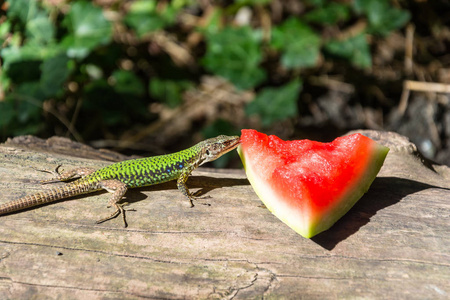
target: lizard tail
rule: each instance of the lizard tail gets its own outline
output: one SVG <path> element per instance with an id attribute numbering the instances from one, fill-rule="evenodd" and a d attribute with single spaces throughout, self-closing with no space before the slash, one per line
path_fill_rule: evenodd
<path id="1" fill-rule="evenodd" d="M 69 183 L 63 186 L 58 187 L 45 191 L 29 195 L 23 197 L 0 205 L 0 215 L 6 214 L 32 207 L 62 199 L 81 194 L 92 192 L 98 189 L 95 184 L 86 180 L 79 179 L 79 180 Z"/>

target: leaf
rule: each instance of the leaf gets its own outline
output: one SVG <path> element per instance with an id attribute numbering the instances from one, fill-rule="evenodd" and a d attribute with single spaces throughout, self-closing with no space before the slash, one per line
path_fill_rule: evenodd
<path id="1" fill-rule="evenodd" d="M 4 70 L 8 70 L 11 64 L 17 62 L 28 61 L 43 60 L 47 58 L 52 57 L 58 54 L 61 49 L 55 45 L 51 44 L 45 47 L 31 43 L 28 43 L 21 47 L 15 45 L 11 45 L 5 48 L 0 50 L 0 55 L 4 61 L 4 65 L 3 66 Z"/>
<path id="2" fill-rule="evenodd" d="M 333 25 L 340 21 L 345 21 L 349 19 L 350 15 L 349 7 L 347 5 L 340 3 L 331 2 L 322 7 L 319 7 L 311 11 L 304 16 L 304 19 L 309 22 L 314 22 L 320 24 Z"/>
<path id="3" fill-rule="evenodd" d="M 8 5 L 7 14 L 9 18 L 17 18 L 24 24 L 26 24 L 28 20 L 34 18 L 35 14 L 38 10 L 37 4 L 39 3 L 35 0 L 9 0 Z"/>
<path id="4" fill-rule="evenodd" d="M 8 34 L 11 28 L 11 23 L 7 20 L 4 21 L 4 22 L 0 24 L 0 44 L 4 45 L 3 44 L 5 43 L 5 39 L 7 39 Z"/>
<path id="5" fill-rule="evenodd" d="M 361 68 L 370 68 L 372 64 L 370 49 L 364 34 L 360 34 L 343 41 L 335 40 L 329 42 L 325 45 L 325 49 L 328 53 L 344 58 L 348 60 L 355 66 Z"/>
<path id="6" fill-rule="evenodd" d="M 28 39 L 27 43 L 31 42 L 32 43 L 44 45 L 54 40 L 55 27 L 50 18 L 48 11 L 42 8 L 38 4 L 41 2 L 34 0 L 15 0 L 13 1 L 9 1 L 9 7 L 7 11 L 7 14 L 10 19 L 19 19 L 21 23 L 25 26 L 27 39 Z"/>
<path id="7" fill-rule="evenodd" d="M 161 29 L 166 26 L 172 24 L 176 21 L 176 17 L 180 9 L 184 7 L 187 3 L 180 1 L 176 1 L 168 2 L 163 9 L 157 9 L 157 1 L 153 0 L 139 0 L 141 1 L 136 1 L 131 4 L 130 9 L 125 18 L 125 22 L 132 28 L 133 28 L 140 37 L 148 33 Z"/>
<path id="8" fill-rule="evenodd" d="M 70 33 L 63 39 L 62 44 L 67 50 L 67 56 L 69 57 L 81 59 L 87 56 L 91 50 L 110 41 L 112 34 L 112 27 L 109 21 L 104 17 L 102 9 L 89 2 L 80 1 L 72 4 L 71 9 L 65 18 L 65 23 L 68 27 Z"/>
<path id="9" fill-rule="evenodd" d="M 315 66 L 318 60 L 320 47 L 320 37 L 307 25 L 303 23 L 296 18 L 290 18 L 279 26 L 274 28 L 272 37 L 271 46 L 276 49 L 281 51 L 281 64 L 288 69 Z"/>
<path id="10" fill-rule="evenodd" d="M 362 14 L 366 14 L 368 19 L 369 27 L 369 32 L 378 34 L 382 35 L 386 35 L 392 31 L 398 29 L 402 27 L 409 21 L 410 17 L 410 13 L 407 11 L 398 9 L 390 5 L 389 0 L 356 0 L 353 2 L 353 6 L 356 12 Z"/>
<path id="11" fill-rule="evenodd" d="M 266 88 L 261 90 L 252 102 L 247 105 L 246 110 L 246 115 L 252 115 L 256 114 L 260 116 L 262 125 L 266 127 L 277 121 L 284 120 L 297 115 L 297 102 L 298 96 L 302 87 L 302 82 L 298 79 L 297 79 L 281 87 L 275 88 Z"/>
<path id="12" fill-rule="evenodd" d="M 192 82 L 184 80 L 165 80 L 157 78 L 152 78 L 149 84 L 149 91 L 152 96 L 159 99 L 162 102 L 173 108 L 179 105 L 182 101 L 182 93 L 190 87 Z"/>
<path id="13" fill-rule="evenodd" d="M 26 32 L 28 39 L 27 43 L 34 43 L 40 45 L 47 45 L 53 41 L 55 32 L 55 28 L 54 24 L 50 21 L 48 13 L 47 13 L 42 10 L 40 10 L 35 17 L 26 22 Z"/>
<path id="14" fill-rule="evenodd" d="M 207 34 L 207 50 L 205 55 L 201 61 L 202 65 L 209 71 L 230 80 L 234 85 L 241 89 L 247 89 L 252 88 L 263 81 L 266 77 L 265 71 L 258 66 L 262 62 L 261 39 L 261 34 L 257 31 L 253 31 L 249 26 L 234 28 L 228 27 L 214 34 Z"/>
<path id="15" fill-rule="evenodd" d="M 43 60 L 56 54 L 60 51 L 54 40 L 55 28 L 49 17 L 49 13 L 45 10 L 39 7 L 36 0 L 29 0 L 27 1 L 20 0 L 16 1 L 11 1 L 8 10 L 8 16 L 12 19 L 18 18 L 23 24 L 25 28 L 25 39 L 18 28 L 16 22 L 10 23 L 6 22 L 1 25 L 2 37 L 5 36 L 12 27 L 13 33 L 12 38 L 9 39 L 6 47 L 1 50 L 0 54 L 4 61 L 3 68 L 7 71 L 12 63 L 19 63 L 25 61 L 34 61 Z"/>
<path id="16" fill-rule="evenodd" d="M 41 71 L 40 86 L 45 97 L 49 97 L 56 96 L 58 93 L 63 91 L 63 85 L 72 71 L 68 66 L 69 64 L 69 59 L 64 53 L 60 53 L 60 54 L 45 60 L 44 61 L 41 66 Z"/>

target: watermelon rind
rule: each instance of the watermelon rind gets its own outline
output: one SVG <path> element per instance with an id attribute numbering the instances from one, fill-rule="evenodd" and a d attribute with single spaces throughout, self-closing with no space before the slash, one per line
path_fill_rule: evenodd
<path id="1" fill-rule="evenodd" d="M 363 174 L 354 180 L 353 183 L 348 185 L 345 192 L 335 201 L 336 205 L 328 210 L 318 218 L 303 215 L 282 200 L 278 191 L 271 187 L 270 183 L 266 181 L 255 171 L 241 144 L 237 149 L 242 161 L 248 179 L 257 195 L 269 210 L 283 222 L 305 238 L 310 238 L 328 229 L 332 226 L 355 205 L 355 204 L 368 190 L 381 168 L 389 150 L 390 149 L 374 142 L 373 143 L 370 159 Z"/>
<path id="2" fill-rule="evenodd" d="M 330 228 L 355 205 L 358 201 L 369 189 L 380 170 L 390 149 L 379 144 L 375 144 L 370 162 L 369 163 L 364 174 L 359 179 L 355 180 L 355 183 L 347 188 L 347 192 L 342 195 L 339 200 L 335 201 L 339 204 L 331 211 L 330 211 L 319 220 L 307 227 L 303 234 L 299 232 L 301 234 L 305 237 L 310 238 Z"/>

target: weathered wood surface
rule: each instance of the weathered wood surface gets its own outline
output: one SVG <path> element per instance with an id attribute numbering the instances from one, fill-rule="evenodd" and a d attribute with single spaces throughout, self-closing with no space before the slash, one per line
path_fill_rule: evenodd
<path id="1" fill-rule="evenodd" d="M 127 213 L 129 228 L 123 228 L 120 218 L 98 225 L 94 221 L 111 213 L 106 208 L 108 193 L 100 193 L 59 202 L 15 214 L 0 217 L 0 299 L 7 299 L 76 299 L 208 299 L 246 299 L 250 298 L 329 299 L 355 298 L 404 299 L 449 299 L 450 292 L 450 168 L 424 162 L 414 153 L 415 148 L 399 135 L 367 132 L 371 136 L 390 146 L 391 150 L 381 172 L 366 195 L 334 227 L 310 240 L 303 238 L 290 229 L 263 207 L 242 172 L 199 170 L 187 182 L 193 190 L 202 190 L 211 206 L 197 205 L 191 209 L 172 183 L 128 191 L 127 200 L 135 210 Z M 39 180 L 50 176 L 35 170 L 63 164 L 66 169 L 83 165 L 102 167 L 106 162 L 26 150 L 4 144 L 0 149 L 0 203 L 52 186 L 39 184 Z"/>

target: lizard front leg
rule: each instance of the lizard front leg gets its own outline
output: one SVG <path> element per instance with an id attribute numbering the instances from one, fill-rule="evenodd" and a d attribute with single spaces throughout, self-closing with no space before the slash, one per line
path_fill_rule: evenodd
<path id="1" fill-rule="evenodd" d="M 56 177 L 46 180 L 42 180 L 41 182 L 42 184 L 58 182 L 59 181 L 67 181 L 78 178 L 87 176 L 94 172 L 95 170 L 96 169 L 85 167 L 78 168 L 64 172 L 60 172 L 59 169 L 62 165 L 58 165 L 55 169 L 56 170 L 38 170 L 40 171 L 52 174 Z"/>
<path id="2" fill-rule="evenodd" d="M 195 200 L 195 199 L 189 191 L 188 187 L 186 186 L 186 182 L 190 174 L 190 172 L 183 172 L 177 180 L 177 186 L 180 192 L 186 197 L 187 197 L 191 205 L 191 207 L 194 207 L 193 200 Z"/>
<path id="3" fill-rule="evenodd" d="M 127 185 L 118 180 L 104 180 L 99 183 L 100 187 L 113 194 L 109 200 L 109 205 L 117 209 L 109 216 L 105 218 L 99 220 L 95 223 L 99 224 L 114 218 L 121 214 L 122 214 L 124 224 L 124 228 L 128 226 L 126 221 L 125 212 L 123 206 L 127 205 L 127 203 L 118 203 L 121 201 L 127 190 Z"/>
<path id="4" fill-rule="evenodd" d="M 198 199 L 193 195 L 197 193 L 191 194 L 186 184 L 186 182 L 191 172 L 192 171 L 185 171 L 187 172 L 183 172 L 177 180 L 177 186 L 179 190 L 185 197 L 187 197 L 191 205 L 191 207 L 194 207 L 193 201 Z M 201 203 L 199 204 L 210 206 L 210 204 L 206 203 Z"/>

